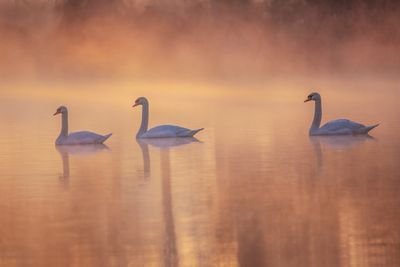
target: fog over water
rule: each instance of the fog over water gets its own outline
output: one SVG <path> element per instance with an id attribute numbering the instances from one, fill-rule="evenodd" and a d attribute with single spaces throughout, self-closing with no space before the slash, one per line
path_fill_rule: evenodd
<path id="1" fill-rule="evenodd" d="M 81 0 L 49 1 L 12 1 L 2 0 L 0 7 L 1 56 L 0 71 L 3 80 L 26 78 L 42 80 L 54 79 L 87 80 L 112 78 L 134 80 L 145 77 L 187 79 L 233 79 L 233 77 L 251 80 L 263 79 L 272 75 L 297 75 L 327 73 L 395 75 L 399 68 L 400 57 L 398 51 L 400 41 L 399 18 L 399 4 L 395 1 L 316 1 L 306 0 L 284 1 L 275 0 L 255 1 L 247 0 L 225 1 L 221 0 L 197 1 L 103 1 Z"/>
<path id="2" fill-rule="evenodd" d="M 230 0 L 166 1 L 46 0 L 0 0 L 0 266 L 255 266 L 400 266 L 400 138 L 399 80 L 400 62 L 400 5 L 396 1 Z M 314 102 L 303 102 L 311 91 L 317 91 L 322 95 L 323 111 L 322 123 L 339 118 L 346 118 L 369 125 L 380 123 L 368 136 L 309 137 L 308 132 L 314 113 Z M 194 129 L 204 127 L 195 139 L 135 140 L 141 120 L 141 107 L 131 108 L 138 96 L 147 96 L 150 104 L 150 127 L 170 123 Z M 104 146 L 74 146 L 56 147 L 54 143 L 60 131 L 61 117 L 51 116 L 61 104 L 69 107 L 69 127 L 71 131 L 88 130 L 103 134 L 114 133 Z"/>

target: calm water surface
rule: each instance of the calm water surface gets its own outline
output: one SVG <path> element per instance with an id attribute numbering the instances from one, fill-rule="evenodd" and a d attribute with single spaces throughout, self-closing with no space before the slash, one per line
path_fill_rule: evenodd
<path id="1" fill-rule="evenodd" d="M 325 83 L 322 92 L 324 108 L 323 121 L 343 117 L 370 124 L 381 123 L 370 138 L 358 137 L 309 138 L 307 134 L 313 113 L 313 103 L 302 103 L 309 92 L 305 84 L 265 88 L 201 88 L 192 94 L 179 85 L 167 91 L 155 86 L 116 89 L 111 86 L 72 89 L 47 86 L 32 88 L 25 86 L 0 92 L 0 266 L 292 266 L 400 266 L 400 121 L 396 83 L 357 84 L 345 81 L 341 85 Z M 138 142 L 133 138 L 140 123 L 140 109 L 130 108 L 136 96 L 146 95 L 150 100 L 150 124 L 175 123 L 192 128 L 205 127 L 196 139 Z M 60 129 L 60 117 L 51 116 L 61 103 L 70 108 L 70 130 L 91 130 L 101 133 L 114 132 L 106 146 L 54 147 L 54 141 Z"/>

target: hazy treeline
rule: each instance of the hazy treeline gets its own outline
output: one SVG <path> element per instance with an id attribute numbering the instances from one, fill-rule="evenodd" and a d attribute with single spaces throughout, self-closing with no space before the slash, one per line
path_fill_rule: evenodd
<path id="1" fill-rule="evenodd" d="M 301 25 L 315 26 L 316 21 L 321 26 L 331 19 L 344 27 L 362 17 L 372 23 L 381 23 L 389 16 L 398 17 L 400 9 L 400 1 L 392 0 L 272 0 L 193 0 L 189 1 L 181 0 L 65 0 L 0 0 L 0 6 L 3 16 L 10 16 L 16 19 L 20 15 L 25 15 L 24 11 L 30 13 L 43 11 L 48 12 L 57 12 L 68 24 L 78 20 L 84 20 L 94 16 L 102 15 L 123 17 L 124 16 L 136 19 L 141 17 L 156 16 L 170 17 L 171 20 L 177 19 L 192 20 L 200 16 L 212 17 L 222 20 L 228 16 L 234 16 L 239 19 L 257 19 L 269 24 L 290 26 Z"/>
<path id="2" fill-rule="evenodd" d="M 37 74 L 43 72 L 47 74 L 51 71 L 53 75 L 79 75 L 83 76 L 142 73 L 145 66 L 147 72 L 174 72 L 190 74 L 214 75 L 234 73 L 259 73 L 288 71 L 347 70 L 390 71 L 400 66 L 400 57 L 397 52 L 400 45 L 400 2 L 393 0 L 334 0 L 330 1 L 302 0 L 112 0 L 0 0 L 0 30 L 2 34 L 1 55 L 13 64 L 0 63 L 0 74 L 11 75 L 26 72 Z"/>

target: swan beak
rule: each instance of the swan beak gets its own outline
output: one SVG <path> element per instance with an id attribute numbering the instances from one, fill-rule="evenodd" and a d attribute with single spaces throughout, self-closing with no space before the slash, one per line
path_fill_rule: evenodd
<path id="1" fill-rule="evenodd" d="M 52 115 L 54 116 L 60 113 L 61 112 L 57 111 Z"/>
<path id="2" fill-rule="evenodd" d="M 312 100 L 310 99 L 312 98 L 307 98 L 309 99 L 304 100 L 304 103 Z"/>
<path id="3" fill-rule="evenodd" d="M 131 107 L 139 106 L 138 105 L 140 104 L 136 103 Z"/>

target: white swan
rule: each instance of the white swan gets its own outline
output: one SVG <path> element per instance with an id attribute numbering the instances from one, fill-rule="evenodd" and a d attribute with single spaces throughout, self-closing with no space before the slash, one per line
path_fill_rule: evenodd
<path id="1" fill-rule="evenodd" d="M 163 125 L 157 126 L 148 130 L 149 110 L 149 105 L 148 100 L 144 97 L 140 97 L 135 100 L 133 107 L 140 105 L 142 106 L 142 118 L 141 125 L 137 133 L 136 138 L 164 138 L 187 137 L 192 137 L 198 132 L 205 128 L 201 128 L 193 130 L 173 125 Z"/>
<path id="2" fill-rule="evenodd" d="M 56 145 L 72 145 L 93 144 L 101 144 L 109 138 L 113 134 L 104 135 L 100 135 L 92 132 L 84 131 L 76 132 L 68 134 L 68 109 L 61 105 L 53 115 L 54 116 L 58 114 L 62 114 L 62 125 L 60 134 L 56 140 Z"/>
<path id="3" fill-rule="evenodd" d="M 367 134 L 371 130 L 379 125 L 379 124 L 368 126 L 345 119 L 340 119 L 331 121 L 320 127 L 322 116 L 322 109 L 321 96 L 317 93 L 311 93 L 304 102 L 315 101 L 315 109 L 314 118 L 311 126 L 309 131 L 309 135 L 348 135 Z"/>

